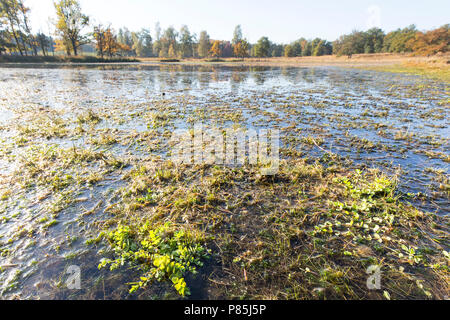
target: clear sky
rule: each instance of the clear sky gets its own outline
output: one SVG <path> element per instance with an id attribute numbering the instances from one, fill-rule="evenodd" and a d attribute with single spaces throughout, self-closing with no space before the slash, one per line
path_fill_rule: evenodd
<path id="1" fill-rule="evenodd" d="M 364 30 L 370 27 L 377 26 L 388 31 L 414 24 L 420 29 L 426 30 L 450 23 L 450 0 L 219 0 L 80 0 L 83 9 L 94 21 L 106 24 L 111 23 L 114 29 L 125 26 L 132 30 L 138 30 L 144 27 L 149 28 L 153 35 L 155 23 L 159 21 L 163 29 L 172 25 L 177 29 L 186 23 L 192 32 L 198 33 L 202 30 L 207 30 L 212 39 L 231 40 L 235 25 L 241 24 L 244 34 L 251 42 L 255 42 L 262 36 L 268 36 L 273 42 L 288 43 L 301 37 L 309 38 L 320 37 L 331 41 L 355 29 Z M 34 31 L 49 31 L 49 17 L 54 17 L 53 0 L 24 0 L 32 8 L 31 17 Z"/>

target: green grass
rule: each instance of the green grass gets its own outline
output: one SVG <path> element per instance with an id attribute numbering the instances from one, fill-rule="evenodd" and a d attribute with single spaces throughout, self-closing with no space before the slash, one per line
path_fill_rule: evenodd
<path id="1" fill-rule="evenodd" d="M 443 66 L 430 64 L 420 63 L 403 63 L 403 64 L 383 66 L 371 67 L 359 67 L 366 70 L 371 70 L 385 72 L 398 73 L 402 73 L 422 76 L 428 78 L 439 80 L 447 82 L 450 82 L 450 69 L 449 65 Z"/>

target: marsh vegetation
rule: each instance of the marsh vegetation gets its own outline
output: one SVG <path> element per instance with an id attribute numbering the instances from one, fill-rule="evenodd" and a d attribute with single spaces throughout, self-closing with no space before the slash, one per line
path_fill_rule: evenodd
<path id="1" fill-rule="evenodd" d="M 171 65 L 153 66 L 131 65 L 1 68 L 0 78 L 0 290 L 2 298 L 119 299 L 221 299 L 408 299 L 427 298 L 442 299 L 449 295 L 449 119 L 449 82 L 410 75 L 326 67 L 240 67 Z M 281 170 L 274 176 L 262 176 L 258 166 L 177 165 L 170 161 L 170 138 L 175 129 L 189 129 L 199 121 L 207 128 L 278 128 L 281 133 Z M 382 266 L 382 290 L 366 290 L 367 268 L 372 265 Z M 82 271 L 82 290 L 68 290 L 65 284 L 68 266 L 79 265 Z"/>

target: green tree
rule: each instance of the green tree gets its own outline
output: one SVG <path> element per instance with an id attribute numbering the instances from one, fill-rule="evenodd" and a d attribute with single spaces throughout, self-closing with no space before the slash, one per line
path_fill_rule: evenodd
<path id="1" fill-rule="evenodd" d="M 315 56 L 319 56 L 328 55 L 332 54 L 332 44 L 329 42 L 325 40 L 320 39 L 316 39 L 311 43 L 312 49 L 312 55 Z"/>
<path id="2" fill-rule="evenodd" d="M 284 55 L 284 46 L 280 44 L 272 43 L 270 50 L 270 56 L 275 57 L 280 57 Z"/>
<path id="3" fill-rule="evenodd" d="M 161 29 L 160 24 L 158 21 L 155 25 L 155 40 L 153 44 L 153 55 L 157 57 L 161 56 L 160 55 L 160 52 L 162 48 L 161 43 Z"/>
<path id="4" fill-rule="evenodd" d="M 24 40 L 24 34 L 21 29 L 21 25 L 19 16 L 20 14 L 20 9 L 19 2 L 15 0 L 0 0 L 0 18 L 3 24 L 8 26 L 8 32 L 11 36 L 13 41 L 10 42 L 10 49 L 15 49 L 22 55 L 27 53 L 26 43 Z"/>
<path id="5" fill-rule="evenodd" d="M 6 52 L 9 48 L 10 45 L 8 41 L 8 34 L 6 28 L 6 27 L 2 21 L 1 19 L 0 21 L 0 55 L 1 55 Z"/>
<path id="6" fill-rule="evenodd" d="M 180 31 L 180 46 L 181 56 L 184 57 L 192 57 L 193 55 L 193 43 L 194 45 L 193 37 L 190 32 L 187 26 L 183 25 Z"/>
<path id="7" fill-rule="evenodd" d="M 242 30 L 241 25 L 237 25 L 234 31 L 232 42 L 233 45 L 236 45 L 243 40 L 243 34 Z"/>
<path id="8" fill-rule="evenodd" d="M 234 46 L 233 50 L 235 57 L 244 58 L 248 57 L 249 55 L 249 51 L 250 45 L 248 41 L 244 39 L 235 45 Z"/>
<path id="9" fill-rule="evenodd" d="M 37 43 L 35 38 L 32 34 L 29 24 L 29 20 L 28 13 L 30 9 L 24 5 L 23 0 L 16 0 L 19 12 L 19 20 L 18 24 L 21 31 L 23 42 L 26 42 L 28 46 L 33 52 L 36 57 L 37 54 Z"/>
<path id="10" fill-rule="evenodd" d="M 151 57 L 153 53 L 153 45 L 150 30 L 146 29 L 143 29 L 139 32 L 133 32 L 132 35 L 132 44 L 133 42 L 132 48 L 137 56 L 140 57 Z"/>
<path id="11" fill-rule="evenodd" d="M 165 30 L 160 41 L 161 41 L 161 47 L 160 54 L 159 54 L 161 57 L 175 57 L 178 50 L 178 44 L 177 39 L 178 35 L 175 29 L 171 26 Z M 169 54 L 169 50 L 171 46 L 173 51 L 172 56 Z"/>
<path id="12" fill-rule="evenodd" d="M 350 57 L 354 54 L 360 54 L 365 52 L 366 44 L 366 36 L 364 32 L 357 31 L 353 31 L 351 34 L 342 36 L 337 40 L 333 44 L 333 50 L 335 54 L 339 56 L 346 55 Z"/>
<path id="13" fill-rule="evenodd" d="M 415 25 L 411 25 L 411 26 L 388 33 L 385 37 L 383 43 L 383 51 L 391 53 L 399 53 L 410 52 L 413 50 L 406 44 L 411 40 L 415 38 L 417 32 L 418 32 Z"/>
<path id="14" fill-rule="evenodd" d="M 298 57 L 302 56 L 303 51 L 302 42 L 303 41 L 304 41 L 306 45 L 307 41 L 305 40 L 299 40 L 295 42 L 294 42 L 292 46 L 294 51 L 294 55 L 292 56 Z"/>
<path id="15" fill-rule="evenodd" d="M 367 53 L 381 53 L 383 50 L 383 46 L 384 42 L 385 34 L 382 29 L 376 28 L 372 28 L 365 33 L 365 45 L 364 52 Z"/>
<path id="16" fill-rule="evenodd" d="M 262 37 L 262 38 L 258 40 L 257 44 L 255 46 L 255 55 L 258 57 L 268 57 L 271 55 L 271 51 L 272 44 L 268 38 L 266 37 Z"/>
<path id="17" fill-rule="evenodd" d="M 87 39 L 81 33 L 84 27 L 86 27 L 89 23 L 89 17 L 82 13 L 80 3 L 76 0 L 60 0 L 54 3 L 57 17 L 56 26 L 56 30 L 66 47 L 67 54 L 73 52 L 74 56 L 78 54 L 78 48 L 83 44 L 87 43 Z"/>
<path id="18" fill-rule="evenodd" d="M 284 49 L 284 56 L 287 57 L 295 57 L 295 51 L 293 46 L 289 44 L 290 45 L 286 45 Z"/>
<path id="19" fill-rule="evenodd" d="M 299 41 L 299 42 L 301 49 L 301 56 L 311 56 L 312 54 L 312 45 L 311 41 L 308 41 L 304 39 L 303 39 Z"/>
<path id="20" fill-rule="evenodd" d="M 199 57 L 204 58 L 208 56 L 211 46 L 210 42 L 210 38 L 207 32 L 205 31 L 201 31 L 199 40 L 198 49 L 198 53 Z"/>
<path id="21" fill-rule="evenodd" d="M 119 29 L 118 35 L 117 36 L 117 40 L 120 45 L 120 50 L 122 54 L 128 56 L 132 55 L 134 56 L 136 54 L 132 49 L 134 45 L 132 32 L 131 32 L 126 28 L 122 29 Z"/>

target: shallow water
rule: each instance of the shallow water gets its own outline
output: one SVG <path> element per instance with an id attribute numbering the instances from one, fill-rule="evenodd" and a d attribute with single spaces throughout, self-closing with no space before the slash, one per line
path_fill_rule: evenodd
<path id="1" fill-rule="evenodd" d="M 56 197 L 49 194 L 44 200 L 37 196 L 43 188 L 17 190 L 6 200 L 0 201 L 0 241 L 1 265 L 13 265 L 0 270 L 0 289 L 3 298 L 55 297 L 63 299 L 80 298 L 129 298 L 123 285 L 130 276 L 120 273 L 108 278 L 106 272 L 95 270 L 99 262 L 96 253 L 101 247 L 87 247 L 84 242 L 97 234 L 96 224 L 108 216 L 104 213 L 96 213 L 87 217 L 80 214 L 102 202 L 100 207 L 104 208 L 113 202 L 114 191 L 124 186 L 121 176 L 142 158 L 151 154 L 167 156 L 167 134 L 176 129 L 191 128 L 193 123 L 201 121 L 207 126 L 223 128 L 234 126 L 260 129 L 281 128 L 282 148 L 296 149 L 308 157 L 322 157 L 325 149 L 346 158 L 355 166 L 377 168 L 391 174 L 399 172 L 400 191 L 423 195 L 410 201 L 420 209 L 440 215 L 448 215 L 450 207 L 448 186 L 450 125 L 448 116 L 450 87 L 444 83 L 413 76 L 326 67 L 306 68 L 190 66 L 150 66 L 130 64 L 110 66 L 17 66 L 0 69 L 0 141 L 2 145 L 0 164 L 1 189 L 11 189 L 11 175 L 20 173 L 20 156 L 31 146 L 53 145 L 64 149 L 92 147 L 116 156 L 131 159 L 131 164 L 117 172 L 106 172 L 99 182 L 88 188 L 74 188 L 78 201 L 64 208 L 57 216 L 57 224 L 43 229 L 38 221 L 48 215 L 49 205 Z M 38 117 L 62 120 L 70 133 L 60 136 L 37 136 L 21 144 L 16 143 L 21 127 L 36 123 Z M 97 281 L 81 291 L 60 290 L 65 271 L 69 265 L 81 265 L 85 276 Z M 88 133 L 73 133 L 77 125 L 77 117 L 90 109 L 103 117 Z M 89 139 L 105 132 L 114 135 L 119 143 L 94 145 Z M 155 145 L 148 149 L 133 138 L 149 132 L 155 135 Z M 323 140 L 321 148 L 302 143 L 304 136 Z M 152 115 L 164 113 L 164 121 L 155 121 Z M 100 170 L 95 166 L 86 170 Z"/>

